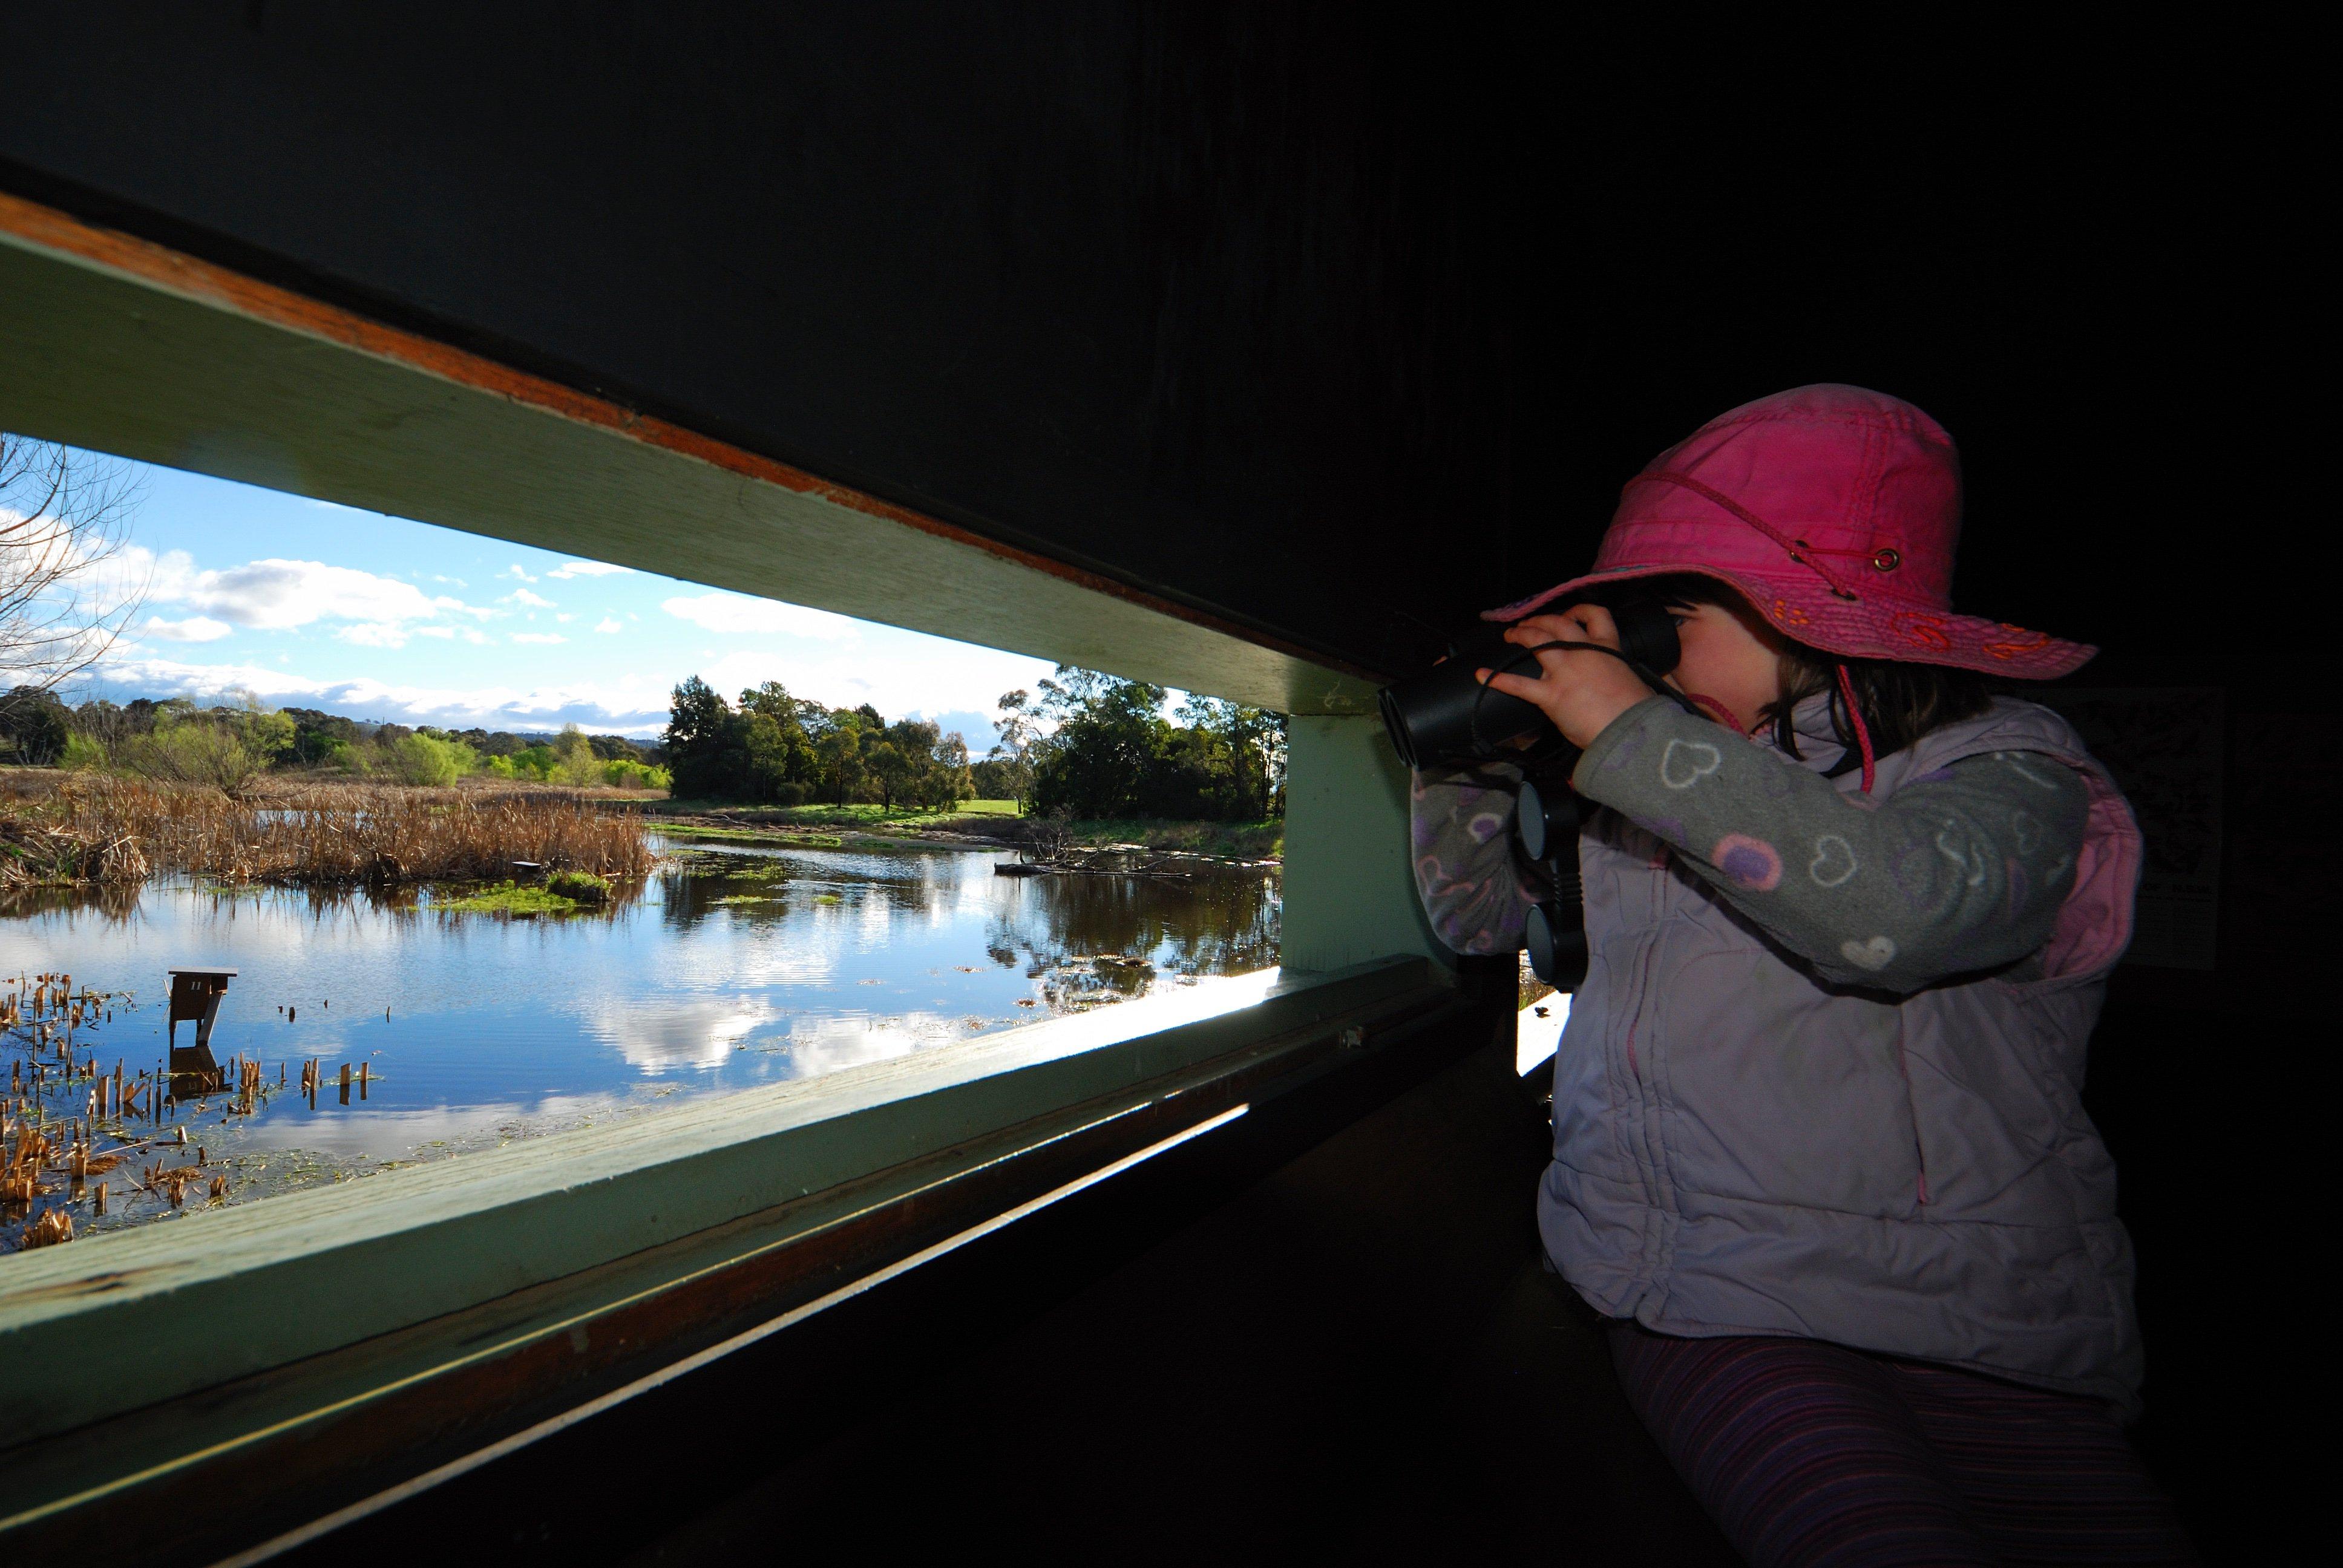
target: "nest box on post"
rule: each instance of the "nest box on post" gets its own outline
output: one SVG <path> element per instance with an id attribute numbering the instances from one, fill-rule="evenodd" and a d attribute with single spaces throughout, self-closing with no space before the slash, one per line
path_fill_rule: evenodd
<path id="1" fill-rule="evenodd" d="M 238 970 L 222 968 L 171 969 L 167 1041 L 170 1051 L 170 1070 L 173 1075 L 215 1073 L 217 1068 L 208 1045 L 222 995 Z M 176 1044 L 176 1025 L 183 1020 L 196 1023 L 194 1045 L 184 1050 Z"/>

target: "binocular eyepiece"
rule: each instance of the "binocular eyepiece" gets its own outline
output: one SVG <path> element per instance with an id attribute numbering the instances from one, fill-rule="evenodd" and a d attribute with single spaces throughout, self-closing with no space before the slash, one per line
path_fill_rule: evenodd
<path id="1" fill-rule="evenodd" d="M 1502 628 L 1490 628 L 1453 648 L 1450 658 L 1425 674 L 1384 688 L 1378 702 L 1394 749 L 1412 769 L 1503 759 L 1522 762 L 1526 775 L 1518 793 L 1513 835 L 1521 859 L 1536 868 L 1551 890 L 1526 916 L 1525 943 L 1534 974 L 1559 990 L 1572 991 L 1584 978 L 1589 959 L 1576 842 L 1585 813 L 1568 780 L 1577 756 L 1575 748 L 1535 743 L 1541 731 L 1561 743 L 1542 709 L 1480 684 L 1476 670 L 1536 668 L 1534 650 L 1502 640 Z M 1663 602 L 1633 598 L 1613 608 L 1621 658 L 1656 692 L 1682 658 L 1675 621 Z M 1525 752 L 1510 747 L 1527 736 L 1534 741 Z"/>

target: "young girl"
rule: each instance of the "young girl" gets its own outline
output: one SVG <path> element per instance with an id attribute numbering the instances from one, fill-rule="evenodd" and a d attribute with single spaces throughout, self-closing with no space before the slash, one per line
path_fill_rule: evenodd
<path id="1" fill-rule="evenodd" d="M 2064 721 L 2044 707 L 1989 695 L 1987 677 L 2056 678 L 2096 650 L 1949 609 L 1961 489 L 1950 437 L 1910 404 L 1855 387 L 1818 385 L 1777 395 L 1719 417 L 1631 480 L 1591 573 L 1491 615 L 1517 644 L 1617 642 L 1602 598 L 1622 583 L 1672 605 L 1684 654 L 1670 680 L 1709 717 L 1694 718 L 1606 653 L 1553 648 L 1486 683 L 1538 705 L 1583 752 L 1571 782 L 1598 810 L 1579 841 L 1590 963 L 1554 1061 L 1554 1158 L 1538 1196 L 1542 1234 L 1554 1266 L 1604 1319 L 1627 1397 L 1695 1493 L 1752 1563 L 2187 1562 L 2190 1549 L 2117 1424 L 2137 1411 L 2142 1361 L 2113 1165 L 2077 1096 L 2107 977 L 2128 941 L 2141 840 L 2122 795 Z M 1416 779 L 1416 872 L 1435 930 L 1462 952 L 1518 950 L 1535 878 L 1514 861 L 1506 828 L 1518 771 L 1499 764 Z"/>

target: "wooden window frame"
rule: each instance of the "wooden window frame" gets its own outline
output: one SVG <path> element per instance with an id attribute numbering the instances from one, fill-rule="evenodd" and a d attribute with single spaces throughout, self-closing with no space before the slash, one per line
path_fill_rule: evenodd
<path id="1" fill-rule="evenodd" d="M 1405 780 L 1373 719 L 1373 681 L 1266 638 L 678 427 L 22 199 L 0 195 L 0 427 L 1250 701 L 1292 714 L 1282 970 L 1245 1006 L 1209 1015 L 1183 992 L 418 1168 L 0 1260 L 0 1542 L 119 1543 L 122 1509 L 262 1474 L 295 1513 L 319 1507 L 309 1452 L 432 1472 L 762 1335 L 1188 1140 L 1212 1137 L 1253 1105 L 1413 1045 L 1474 1014 L 1413 900 L 1405 848 Z"/>

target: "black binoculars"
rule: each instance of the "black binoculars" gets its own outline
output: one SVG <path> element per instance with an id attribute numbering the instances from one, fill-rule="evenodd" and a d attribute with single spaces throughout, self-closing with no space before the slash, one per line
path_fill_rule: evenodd
<path id="1" fill-rule="evenodd" d="M 1514 762 L 1524 769 L 1513 820 L 1513 841 L 1522 859 L 1540 871 L 1551 890 L 1527 915 L 1525 940 L 1533 972 L 1545 983 L 1567 992 L 1583 981 L 1588 963 L 1577 842 L 1584 808 L 1568 780 L 1579 756 L 1535 705 L 1483 686 L 1476 670 L 1536 669 L 1538 648 L 1503 641 L 1503 628 L 1488 627 L 1453 646 L 1449 658 L 1427 673 L 1384 688 L 1378 702 L 1394 749 L 1412 769 L 1497 760 Z M 1664 604 L 1650 599 L 1626 599 L 1612 608 L 1620 645 L 1614 652 L 1656 692 L 1674 697 L 1663 679 L 1682 658 L 1674 619 Z"/>

